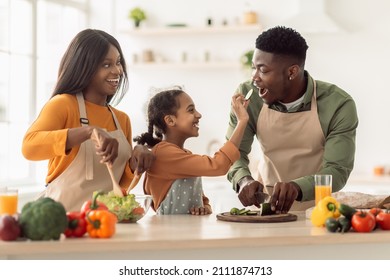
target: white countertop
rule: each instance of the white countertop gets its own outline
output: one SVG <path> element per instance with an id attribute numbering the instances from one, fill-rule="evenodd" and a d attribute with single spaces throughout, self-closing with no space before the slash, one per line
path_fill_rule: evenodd
<path id="1" fill-rule="evenodd" d="M 371 233 L 329 233 L 323 228 L 317 228 L 312 226 L 309 220 L 305 219 L 303 213 L 298 213 L 298 220 L 293 222 L 279 223 L 238 223 L 218 221 L 215 214 L 207 216 L 178 215 L 164 216 L 148 215 L 135 224 L 117 224 L 117 232 L 111 239 L 94 239 L 87 237 L 54 241 L 20 241 L 6 242 L 0 241 L 0 259 L 198 259 L 202 260 L 211 259 L 356 259 L 390 259 L 390 232 L 378 230 Z"/>

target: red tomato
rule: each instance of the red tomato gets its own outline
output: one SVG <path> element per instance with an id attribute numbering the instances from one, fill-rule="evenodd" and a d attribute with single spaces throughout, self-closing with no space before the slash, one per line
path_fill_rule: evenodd
<path id="1" fill-rule="evenodd" d="M 358 232 L 370 232 L 375 228 L 376 224 L 375 216 L 372 213 L 363 211 L 358 211 L 352 216 L 351 223 L 354 230 Z"/>
<path id="2" fill-rule="evenodd" d="M 132 214 L 137 215 L 143 215 L 145 211 L 144 210 L 142 207 L 136 207 L 138 208 L 134 208 L 132 212 Z"/>
<path id="3" fill-rule="evenodd" d="M 372 208 L 368 211 L 376 217 L 379 213 L 383 212 L 384 211 L 380 208 Z"/>
<path id="4" fill-rule="evenodd" d="M 97 201 L 97 197 L 102 194 L 104 194 L 101 192 L 97 192 L 93 195 L 93 199 L 91 200 L 85 201 L 82 206 L 80 212 L 87 214 L 90 210 L 108 210 L 107 206 L 104 203 Z"/>
<path id="5" fill-rule="evenodd" d="M 390 230 L 390 213 L 386 213 L 382 211 L 382 212 L 377 215 L 376 217 L 376 221 L 379 226 L 382 230 Z"/>

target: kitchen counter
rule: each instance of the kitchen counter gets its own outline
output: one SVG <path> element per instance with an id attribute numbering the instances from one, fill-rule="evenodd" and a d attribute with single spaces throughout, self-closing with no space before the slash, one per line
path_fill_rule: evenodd
<path id="1" fill-rule="evenodd" d="M 317 228 L 312 226 L 309 220 L 305 219 L 304 212 L 299 212 L 297 221 L 282 223 L 236 223 L 217 220 L 215 214 L 207 216 L 178 215 L 166 216 L 147 215 L 136 224 L 117 224 L 117 232 L 111 239 L 93 239 L 86 236 L 78 239 L 63 239 L 59 241 L 18 241 L 8 242 L 0 241 L 0 259 L 146 259 L 197 259 L 201 260 L 212 259 L 329 259 L 390 259 L 390 232 L 378 230 L 371 233 L 329 233 L 323 228 Z"/>

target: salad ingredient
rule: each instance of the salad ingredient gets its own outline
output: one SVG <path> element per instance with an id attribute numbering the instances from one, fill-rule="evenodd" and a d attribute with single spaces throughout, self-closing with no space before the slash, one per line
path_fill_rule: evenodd
<path id="1" fill-rule="evenodd" d="M 383 211 L 377 215 L 376 218 L 376 222 L 382 230 L 390 230 L 390 213 L 388 213 Z"/>
<path id="2" fill-rule="evenodd" d="M 64 233 L 66 237 L 80 237 L 84 236 L 87 231 L 87 223 L 85 219 L 85 214 L 86 213 L 74 211 L 76 212 L 67 212 L 68 225 Z"/>
<path id="3" fill-rule="evenodd" d="M 145 214 L 145 210 L 141 207 L 137 207 L 133 209 L 132 214 L 135 215 L 143 215 Z"/>
<path id="4" fill-rule="evenodd" d="M 264 203 L 260 204 L 260 214 L 261 216 L 272 215 L 276 213 L 276 211 L 273 211 L 271 207 L 271 203 Z"/>
<path id="5" fill-rule="evenodd" d="M 87 221 L 87 231 L 89 236 L 93 238 L 109 238 L 115 234 L 117 218 L 114 214 L 109 211 L 105 210 L 92 210 L 87 213 L 86 219 Z"/>
<path id="6" fill-rule="evenodd" d="M 246 95 L 245 98 L 245 100 L 249 100 L 253 92 L 253 89 L 250 89 Z"/>
<path id="7" fill-rule="evenodd" d="M 338 221 L 340 225 L 340 231 L 343 233 L 350 231 L 352 225 L 350 219 L 349 219 L 346 217 L 340 217 L 338 220 Z"/>
<path id="8" fill-rule="evenodd" d="M 341 214 L 346 217 L 346 218 L 350 220 L 352 217 L 357 211 L 356 209 L 348 205 L 340 203 L 339 210 L 340 214 Z"/>
<path id="9" fill-rule="evenodd" d="M 234 208 L 231 209 L 230 212 L 231 215 L 249 215 L 251 216 L 258 215 L 258 212 L 249 210 L 249 209 L 244 208 L 240 209 L 234 207 Z"/>
<path id="10" fill-rule="evenodd" d="M 5 214 L 0 216 L 0 239 L 4 241 L 11 241 L 15 240 L 20 236 L 21 230 L 21 229 L 16 219 L 12 216 L 8 214 Z"/>
<path id="11" fill-rule="evenodd" d="M 351 222 L 353 229 L 358 232 L 370 232 L 375 228 L 376 222 L 374 215 L 369 212 L 361 211 L 357 211 L 352 217 Z"/>
<path id="12" fill-rule="evenodd" d="M 105 205 L 108 209 L 108 210 L 116 215 L 118 219 L 118 221 L 122 221 L 127 220 L 131 222 L 134 222 L 138 220 L 140 215 L 144 216 L 145 210 L 141 215 L 139 210 L 134 210 L 137 208 L 142 208 L 140 204 L 136 200 L 134 194 L 130 194 L 126 196 L 122 197 L 117 197 L 112 191 L 107 194 L 100 195 L 97 200 Z M 134 213 L 133 211 L 137 211 Z"/>
<path id="13" fill-rule="evenodd" d="M 327 196 L 318 202 L 317 206 L 315 206 L 312 212 L 311 217 L 311 221 L 313 225 L 320 227 L 324 226 L 327 219 L 330 218 L 337 218 L 340 216 L 339 207 L 340 205 L 338 201 L 334 198 L 330 196 Z"/>
<path id="14" fill-rule="evenodd" d="M 233 215 L 239 215 L 240 211 L 241 210 L 235 207 L 234 207 L 230 210 L 230 214 Z"/>
<path id="15" fill-rule="evenodd" d="M 384 211 L 380 208 L 372 208 L 368 211 L 376 217 L 379 213 L 383 212 Z"/>
<path id="16" fill-rule="evenodd" d="M 85 201 L 81 208 L 81 212 L 85 213 L 91 210 L 108 210 L 107 206 L 104 203 L 97 200 L 100 195 L 103 195 L 103 192 L 98 191 L 100 192 L 95 192 L 94 191 L 92 200 Z"/>
<path id="17" fill-rule="evenodd" d="M 328 218 L 327 217 L 325 224 L 326 229 L 330 232 L 337 232 L 339 230 L 340 224 L 338 220 L 332 217 Z"/>
<path id="18" fill-rule="evenodd" d="M 50 239 L 58 240 L 67 227 L 68 221 L 64 206 L 60 203 L 48 197 L 40 198 L 35 201 L 26 203 L 22 209 L 20 216 L 19 223 L 21 226 L 24 236 L 32 240 L 52 240 Z"/>

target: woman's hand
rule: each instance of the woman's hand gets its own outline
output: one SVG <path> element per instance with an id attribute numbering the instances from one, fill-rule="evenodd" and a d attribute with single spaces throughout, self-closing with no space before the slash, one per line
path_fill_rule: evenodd
<path id="1" fill-rule="evenodd" d="M 118 150 L 119 144 L 118 140 L 112 137 L 104 130 L 100 128 L 95 127 L 94 130 L 95 128 L 96 133 L 92 133 L 91 136 L 91 140 L 94 142 L 96 150 L 96 154 L 102 157 L 101 163 L 108 164 L 111 168 L 118 155 Z"/>
<path id="2" fill-rule="evenodd" d="M 140 145 L 136 145 L 133 150 L 131 159 L 130 160 L 130 165 L 133 172 L 138 172 L 136 173 L 141 174 L 146 171 L 150 168 L 155 159 L 155 157 L 152 153 L 146 146 Z"/>

